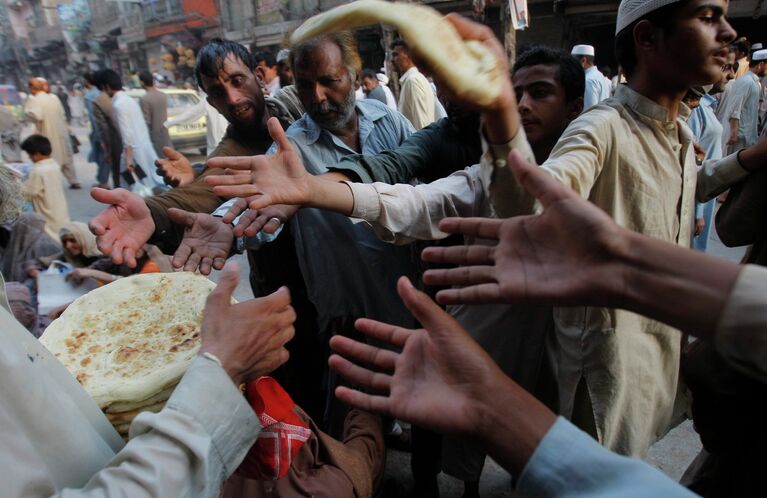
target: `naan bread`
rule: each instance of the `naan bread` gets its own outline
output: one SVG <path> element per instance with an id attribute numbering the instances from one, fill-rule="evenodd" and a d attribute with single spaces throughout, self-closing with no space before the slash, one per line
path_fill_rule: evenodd
<path id="1" fill-rule="evenodd" d="M 47 328 L 40 340 L 69 370 L 102 409 L 108 410 L 112 404 L 120 403 L 121 411 L 157 403 L 179 380 L 197 354 L 201 343 L 200 329 L 206 297 L 215 287 L 214 283 L 202 276 L 188 272 L 143 274 L 121 279 L 92 291 L 73 302 L 62 315 Z"/>
<path id="2" fill-rule="evenodd" d="M 439 80 L 448 86 L 453 93 L 480 106 L 491 104 L 503 90 L 503 79 L 510 76 L 499 69 L 495 55 L 479 41 L 463 41 L 452 24 L 432 8 L 416 4 L 392 3 L 379 0 L 359 0 L 311 17 L 295 30 L 291 37 L 291 44 L 296 44 L 323 33 L 346 30 L 373 24 L 382 23 L 396 27 L 412 51 L 431 66 Z"/>

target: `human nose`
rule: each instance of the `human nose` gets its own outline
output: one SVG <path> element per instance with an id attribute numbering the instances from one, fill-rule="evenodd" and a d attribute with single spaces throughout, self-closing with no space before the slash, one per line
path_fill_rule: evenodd
<path id="1" fill-rule="evenodd" d="M 732 26 L 727 19 L 723 17 L 722 20 L 722 26 L 719 33 L 719 39 L 728 44 L 734 41 L 737 36 L 737 32 Z"/>
<path id="2" fill-rule="evenodd" d="M 231 86 L 227 85 L 225 87 L 225 93 L 227 104 L 232 105 L 239 103 L 242 97 L 241 91 Z"/>
<path id="3" fill-rule="evenodd" d="M 528 92 L 522 92 L 520 97 L 518 99 L 518 111 L 521 115 L 524 112 L 529 112 L 531 109 L 531 100 Z"/>
<path id="4" fill-rule="evenodd" d="M 321 103 L 327 100 L 325 89 L 323 85 L 319 83 L 315 83 L 314 85 L 312 98 L 314 102 Z"/>

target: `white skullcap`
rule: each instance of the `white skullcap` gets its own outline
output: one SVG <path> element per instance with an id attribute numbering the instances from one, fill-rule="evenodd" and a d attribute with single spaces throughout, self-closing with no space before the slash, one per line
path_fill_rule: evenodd
<path id="1" fill-rule="evenodd" d="M 389 81 L 389 79 L 385 74 L 381 73 L 377 73 L 376 76 L 377 80 L 382 84 L 384 85 L 388 85 Z"/>
<path id="2" fill-rule="evenodd" d="M 682 0 L 622 0 L 619 7 L 616 22 L 616 35 L 625 28 L 646 15 L 661 8 L 671 4 L 677 3 Z"/>
<path id="3" fill-rule="evenodd" d="M 588 56 L 595 57 L 595 50 L 593 46 L 589 45 L 585 45 L 581 44 L 582 45 L 575 45 L 572 50 L 570 55 L 579 56 Z"/>
<path id="4" fill-rule="evenodd" d="M 767 49 L 762 49 L 764 50 L 758 50 L 752 54 L 752 61 L 767 61 Z"/>
<path id="5" fill-rule="evenodd" d="M 754 51 L 760 50 L 763 49 L 763 44 L 761 43 L 755 43 L 751 46 L 751 50 Z"/>
<path id="6" fill-rule="evenodd" d="M 276 56 L 276 62 L 279 63 L 285 61 L 289 58 L 290 53 L 289 49 L 284 48 L 279 51 Z"/>

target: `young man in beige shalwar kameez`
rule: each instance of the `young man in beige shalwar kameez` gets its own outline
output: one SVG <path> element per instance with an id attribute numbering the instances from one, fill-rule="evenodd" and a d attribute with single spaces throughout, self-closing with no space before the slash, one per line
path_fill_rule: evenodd
<path id="1" fill-rule="evenodd" d="M 47 83 L 42 78 L 34 78 L 29 81 L 30 96 L 25 103 L 24 109 L 25 115 L 34 122 L 38 133 L 46 137 L 50 140 L 53 152 L 52 156 L 58 163 L 71 188 L 81 188 L 74 167 L 74 163 L 68 128 L 62 103 L 57 96 L 46 91 Z"/>
<path id="2" fill-rule="evenodd" d="M 59 165 L 51 156 L 51 143 L 46 137 L 39 135 L 31 135 L 21 144 L 21 148 L 28 154 L 34 163 L 34 167 L 24 185 L 23 190 L 25 196 L 32 204 L 35 211 L 45 219 L 45 232 L 55 240 L 60 240 L 59 231 L 64 225 L 70 222 L 68 207 L 62 184 L 62 176 Z"/>
<path id="3" fill-rule="evenodd" d="M 728 46 L 737 35 L 725 18 L 729 2 L 722 0 L 622 0 L 617 17 L 616 55 L 627 75 L 629 84 L 618 87 L 614 97 L 586 111 L 569 126 L 542 168 L 608 213 L 620 226 L 689 248 L 692 233 L 695 197 L 704 202 L 760 165 L 758 146 L 696 168 L 692 134 L 685 123 L 690 111 L 680 103 L 689 86 L 713 83 L 720 77 Z M 681 342 L 681 332 L 658 322 L 624 310 L 593 307 L 555 308 L 555 338 L 550 348 L 558 379 L 560 411 L 610 449 L 628 455 L 643 456 L 651 444 L 668 430 L 676 398 Z M 508 144 L 490 147 L 495 159 L 494 180 L 490 188 L 496 210 L 503 217 L 529 213 L 541 208 L 513 177 L 505 162 L 510 149 L 517 149 L 527 160 L 534 160 L 521 128 Z"/>

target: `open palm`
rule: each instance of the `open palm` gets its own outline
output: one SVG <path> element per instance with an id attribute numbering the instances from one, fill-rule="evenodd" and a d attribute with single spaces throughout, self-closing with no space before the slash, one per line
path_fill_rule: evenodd
<path id="1" fill-rule="evenodd" d="M 199 267 L 200 272 L 205 275 L 209 274 L 212 268 L 219 270 L 223 268 L 229 255 L 234 237 L 231 226 L 222 222 L 221 219 L 204 213 L 192 213 L 171 207 L 168 211 L 169 218 L 174 222 L 185 226 L 183 239 L 172 259 L 172 265 L 176 268 L 186 271 L 194 271 Z"/>
<path id="2" fill-rule="evenodd" d="M 89 222 L 90 230 L 97 236 L 97 243 L 99 248 L 104 254 L 109 255 L 116 264 L 127 263 L 131 268 L 136 266 L 136 257 L 142 253 L 143 247 L 153 234 L 155 227 L 150 211 L 141 197 L 124 189 L 107 190 L 99 188 L 93 188 L 90 194 L 96 201 L 110 205 Z"/>
<path id="3" fill-rule="evenodd" d="M 250 197 L 250 208 L 259 209 L 276 204 L 301 205 L 309 201 L 311 192 L 310 182 L 312 177 L 306 170 L 300 157 L 288 139 L 277 118 L 270 118 L 268 122 L 269 132 L 278 147 L 278 152 L 270 156 L 263 155 L 250 157 L 223 157 L 210 159 L 207 163 L 208 167 L 226 169 L 226 175 L 208 175 L 205 180 L 208 184 L 214 187 L 214 192 L 218 195 L 228 197 Z"/>

